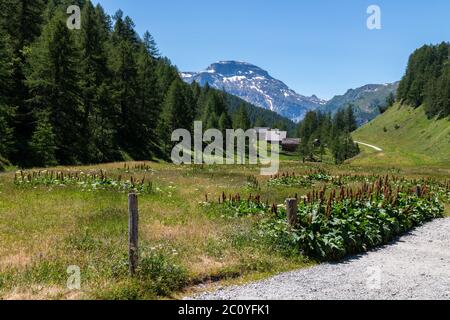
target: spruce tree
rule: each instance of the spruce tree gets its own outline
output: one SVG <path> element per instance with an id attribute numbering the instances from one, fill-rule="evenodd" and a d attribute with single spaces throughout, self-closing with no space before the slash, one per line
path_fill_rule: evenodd
<path id="1" fill-rule="evenodd" d="M 82 9 L 82 23 L 81 30 L 77 32 L 81 54 L 80 59 L 80 80 L 83 110 L 81 120 L 81 127 L 82 139 L 84 140 L 82 156 L 83 162 L 87 163 L 111 161 L 118 159 L 114 142 L 114 136 L 112 130 L 112 125 L 114 112 L 110 97 L 112 95 L 111 82 L 111 74 L 108 67 L 109 33 L 110 29 L 109 20 L 104 14 L 103 9 L 98 5 L 95 9 L 89 0 Z"/>
<path id="2" fill-rule="evenodd" d="M 208 88 L 205 99 L 204 105 L 202 108 L 202 120 L 204 129 L 219 129 L 219 119 L 223 113 L 227 113 L 228 111 L 227 107 L 223 93 L 215 90 L 211 90 Z M 225 125 L 227 123 L 222 123 Z"/>
<path id="3" fill-rule="evenodd" d="M 32 133 L 34 120 L 31 107 L 26 102 L 30 95 L 25 84 L 26 57 L 30 47 L 40 34 L 44 20 L 42 15 L 46 6 L 46 0 L 2 0 L 0 3 L 0 30 L 5 35 L 12 51 L 13 72 L 12 76 L 13 80 L 8 87 L 12 93 L 10 101 L 11 105 L 15 106 L 14 118 L 11 122 L 13 125 L 15 140 L 14 152 L 11 156 L 12 160 L 20 165 L 24 165 L 26 161 L 28 153 L 28 141 Z"/>
<path id="4" fill-rule="evenodd" d="M 8 107 L 0 104 L 0 157 L 5 158 L 9 158 L 13 150 L 14 143 L 14 139 L 13 130 L 11 125 L 10 120 L 12 116 Z"/>
<path id="5" fill-rule="evenodd" d="M 46 112 L 42 112 L 38 117 L 38 123 L 34 132 L 31 139 L 29 147 L 30 147 L 33 163 L 33 165 L 41 167 L 55 166 L 58 162 L 56 156 L 57 146 L 56 137 L 53 131 L 53 127 L 49 120 L 49 116 Z"/>
<path id="6" fill-rule="evenodd" d="M 283 121 L 278 121 L 274 124 L 274 128 L 279 130 L 282 131 L 287 131 L 287 127 L 285 122 Z"/>
<path id="7" fill-rule="evenodd" d="M 10 88 L 13 81 L 12 77 L 13 73 L 13 65 L 12 60 L 13 55 L 6 34 L 0 30 L 0 157 L 10 157 L 13 150 L 14 141 L 12 123 L 14 113 L 14 109 L 11 105 L 11 96 L 15 92 L 11 92 Z"/>
<path id="8" fill-rule="evenodd" d="M 170 151 L 172 147 L 171 136 L 172 132 L 177 129 L 186 129 L 186 120 L 183 119 L 185 110 L 184 84 L 178 77 L 173 82 L 169 88 L 163 103 L 162 110 L 161 121 L 159 127 L 159 132 L 162 142 L 162 148 L 166 156 L 170 156 Z"/>
<path id="9" fill-rule="evenodd" d="M 184 107 L 185 109 L 183 117 L 182 116 L 183 123 L 182 127 L 192 132 L 193 132 L 194 126 L 194 121 L 197 113 L 197 109 L 193 93 L 190 87 L 178 78 L 181 81 L 183 88 Z"/>
<path id="10" fill-rule="evenodd" d="M 225 112 L 223 112 L 220 117 L 218 121 L 218 129 L 224 134 L 225 134 L 227 129 L 232 129 L 232 121 L 229 115 Z"/>
<path id="11" fill-rule="evenodd" d="M 235 114 L 233 118 L 233 127 L 236 131 L 236 129 L 241 129 L 245 131 L 249 129 L 250 129 L 251 125 L 250 120 L 249 120 L 246 106 L 243 104 L 241 104 L 238 110 Z"/>
<path id="12" fill-rule="evenodd" d="M 155 40 L 153 36 L 151 35 L 149 31 L 144 32 L 143 41 L 146 47 L 147 52 L 150 54 L 151 58 L 156 59 L 160 57 L 160 53 Z"/>
<path id="13" fill-rule="evenodd" d="M 40 35 L 43 22 L 43 14 L 46 7 L 46 0 L 2 0 L 0 7 L 1 12 L 0 15 L 0 27 L 9 35 L 14 46 L 13 47 L 14 51 L 18 54 L 24 47 L 28 46 Z"/>
<path id="14" fill-rule="evenodd" d="M 266 123 L 264 119 L 260 116 L 258 117 L 257 118 L 255 122 L 255 127 L 258 128 L 262 127 L 266 127 Z"/>
<path id="15" fill-rule="evenodd" d="M 385 104 L 387 108 L 388 108 L 394 105 L 395 101 L 395 97 L 394 93 L 391 92 L 386 99 L 386 100 Z"/>
<path id="16" fill-rule="evenodd" d="M 203 92 L 202 88 L 200 86 L 195 80 L 194 82 L 192 82 L 191 86 L 193 101 L 195 104 L 195 110 L 196 108 L 195 117 L 196 119 L 201 113 L 201 108 L 199 107 L 200 97 L 202 96 Z"/>
<path id="17" fill-rule="evenodd" d="M 299 151 L 302 162 L 305 163 L 310 153 L 310 149 L 309 140 L 304 138 L 301 138 L 300 146 L 299 147 Z"/>
<path id="18" fill-rule="evenodd" d="M 46 111 L 49 115 L 49 120 L 56 136 L 56 143 L 58 150 L 57 159 L 59 163 L 66 164 L 78 163 L 82 160 L 80 156 L 84 142 L 80 139 L 81 123 L 80 114 L 82 114 L 78 71 L 79 67 L 79 52 L 75 44 L 73 32 L 67 28 L 64 14 L 55 14 L 51 21 L 46 25 L 41 36 L 33 46 L 28 59 L 30 67 L 26 82 L 32 97 L 29 102 L 36 112 Z"/>
<path id="19" fill-rule="evenodd" d="M 158 79 L 159 86 L 161 91 L 164 95 L 168 92 L 169 88 L 175 79 L 179 78 L 178 70 L 173 66 L 172 65 L 169 59 L 165 58 L 161 58 L 157 60 L 156 69 L 156 71 Z"/>
<path id="20" fill-rule="evenodd" d="M 137 68 L 138 66 L 137 81 L 138 87 L 136 108 L 134 112 L 136 119 L 135 129 L 137 148 L 141 145 L 144 153 L 139 156 L 142 158 L 149 158 L 151 154 L 159 154 L 159 137 L 157 129 L 161 115 L 161 99 L 158 81 L 156 74 L 156 64 L 151 54 L 152 44 L 148 42 L 148 38 L 144 36 L 144 41 L 140 48 L 137 59 Z"/>
<path id="21" fill-rule="evenodd" d="M 117 129 L 116 140 L 117 145 L 124 151 L 132 156 L 135 155 L 140 151 L 136 149 L 136 140 L 134 129 L 136 118 L 134 110 L 137 100 L 137 73 L 136 51 L 138 48 L 134 42 L 135 38 L 134 31 L 130 30 L 131 22 L 126 23 L 122 18 L 122 14 L 120 10 L 115 16 L 115 23 L 112 38 L 113 45 L 110 64 L 113 74 L 113 89 L 114 107 L 117 115 L 116 122 Z"/>
<path id="22" fill-rule="evenodd" d="M 353 105 L 348 105 L 346 109 L 345 110 L 345 130 L 349 133 L 353 132 L 354 131 L 358 128 Z"/>
<path id="23" fill-rule="evenodd" d="M 331 141 L 331 149 L 335 162 L 335 164 L 340 164 L 344 162 L 345 158 L 344 144 L 345 142 L 342 136 L 335 136 Z"/>

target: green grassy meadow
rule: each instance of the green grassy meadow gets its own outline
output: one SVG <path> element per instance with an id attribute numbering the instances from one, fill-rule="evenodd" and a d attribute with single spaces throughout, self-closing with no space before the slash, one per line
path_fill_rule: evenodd
<path id="1" fill-rule="evenodd" d="M 450 122 L 449 118 L 436 120 L 427 118 L 422 107 L 415 109 L 397 104 L 389 109 L 385 113 L 356 131 L 352 136 L 355 140 L 374 145 L 383 149 L 384 152 L 378 152 L 369 148 L 363 147 L 364 153 L 352 162 L 356 165 L 374 165 L 408 167 L 424 167 L 443 168 L 448 169 L 450 166 Z"/>
<path id="2" fill-rule="evenodd" d="M 271 186 L 267 184 L 268 177 L 259 177 L 259 168 L 252 166 L 176 166 L 169 163 L 148 163 L 141 169 L 134 163 L 128 163 L 126 170 L 123 163 L 73 168 L 61 167 L 54 170 L 84 172 L 100 169 L 110 177 L 125 179 L 132 176 L 134 180 L 146 179 L 152 182 L 152 193 L 139 195 L 140 223 L 140 268 L 136 277 L 129 277 L 127 263 L 127 234 L 128 230 L 127 193 L 122 191 L 82 188 L 78 185 L 19 185 L 14 182 L 15 172 L 8 172 L 0 175 L 0 298 L 5 299 L 139 299 L 176 298 L 190 293 L 200 283 L 244 281 L 264 277 L 284 271 L 305 267 L 315 263 L 299 253 L 279 250 L 269 241 L 256 233 L 254 226 L 258 216 L 236 217 L 224 215 L 219 206 L 205 205 L 205 200 L 214 204 L 223 192 L 245 196 L 256 193 L 271 203 L 281 204 L 288 197 L 307 194 L 309 187 Z M 323 164 L 302 164 L 292 155 L 287 155 L 281 164 L 280 172 L 303 174 L 319 169 L 326 170 L 334 175 L 361 174 L 385 174 L 400 175 L 411 178 L 431 177 L 443 180 L 450 178 L 449 171 L 371 167 L 349 164 L 338 166 Z M 78 265 L 81 271 L 81 290 L 67 290 L 67 266 Z M 256 183 L 249 184 L 248 176 L 256 176 Z"/>
<path id="3" fill-rule="evenodd" d="M 82 190 L 77 186 L 18 186 L 14 184 L 14 172 L 0 175 L 0 228 L 1 232 L 0 251 L 0 297 L 5 298 L 87 298 L 126 299 L 167 297 L 185 287 L 213 279 L 232 278 L 243 275 L 272 273 L 304 266 L 310 263 L 300 256 L 288 257 L 271 249 L 269 244 L 254 240 L 251 219 L 229 219 L 222 217 L 220 213 L 205 209 L 202 205 L 206 195 L 211 199 L 218 197 L 224 191 L 250 193 L 246 188 L 247 176 L 258 172 L 257 168 L 243 167 L 180 167 L 163 163 L 151 163 L 151 172 L 123 172 L 123 164 L 113 164 L 95 167 L 76 168 L 77 170 L 102 169 L 112 176 L 126 175 L 141 179 L 144 175 L 153 182 L 154 193 L 139 196 L 141 254 L 156 273 L 144 279 L 129 279 L 127 268 L 127 193 L 107 190 Z M 65 289 L 67 277 L 66 268 L 71 265 L 81 266 L 82 291 L 74 293 Z M 262 191 L 272 201 L 282 201 L 286 194 L 284 190 Z"/>
<path id="4" fill-rule="evenodd" d="M 309 266 L 318 263 L 297 252 L 281 250 L 254 228 L 261 216 L 232 216 L 225 214 L 222 207 L 215 205 L 223 194 L 237 194 L 247 197 L 258 194 L 269 203 L 282 204 L 287 197 L 307 195 L 312 186 L 288 186 L 268 184 L 269 177 L 259 176 L 259 166 L 178 166 L 162 162 L 130 162 L 78 167 L 60 167 L 49 169 L 56 172 L 84 174 L 99 171 L 113 181 L 151 181 L 151 192 L 142 192 L 139 197 L 140 227 L 140 265 L 135 278 L 128 275 L 127 245 L 128 229 L 127 190 L 97 188 L 95 184 L 73 183 L 69 184 L 47 183 L 17 183 L 19 174 L 10 170 L 0 175 L 0 299 L 169 299 L 178 298 L 196 292 L 198 284 L 237 283 L 266 277 L 281 272 Z M 301 163 L 297 153 L 280 153 L 281 173 L 304 175 L 316 171 L 324 171 L 334 176 L 371 175 L 388 175 L 414 179 L 430 178 L 439 181 L 450 181 L 450 126 L 448 120 L 427 120 L 422 110 L 396 106 L 354 133 L 355 140 L 383 147 L 383 153 L 364 146 L 360 155 L 340 166 L 332 165 L 328 154 L 323 164 Z M 81 274 L 81 290 L 68 290 L 67 283 L 69 266 L 79 266 Z M 445 214 L 450 216 L 450 205 L 445 203 Z M 323 184 L 319 183 L 314 188 L 321 188 Z M 28 181 L 27 172 L 22 179 Z"/>

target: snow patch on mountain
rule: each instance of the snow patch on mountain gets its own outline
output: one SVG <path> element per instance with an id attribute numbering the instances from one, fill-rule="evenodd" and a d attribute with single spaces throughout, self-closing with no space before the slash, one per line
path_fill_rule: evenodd
<path id="1" fill-rule="evenodd" d="M 276 112 L 295 121 L 301 121 L 307 112 L 319 108 L 328 102 L 315 96 L 308 97 L 298 94 L 281 81 L 274 78 L 266 71 L 256 66 L 246 62 L 236 61 L 222 61 L 211 64 L 206 70 L 199 72 L 182 72 L 181 76 L 185 82 L 189 83 L 196 82 L 203 86 L 207 84 L 212 87 L 220 90 L 224 90 L 229 93 L 237 96 L 253 104 Z"/>

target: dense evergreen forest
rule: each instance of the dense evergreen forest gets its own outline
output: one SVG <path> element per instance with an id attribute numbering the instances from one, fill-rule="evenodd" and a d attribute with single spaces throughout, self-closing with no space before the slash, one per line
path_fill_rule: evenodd
<path id="1" fill-rule="evenodd" d="M 357 121 L 355 115 L 353 106 L 350 105 L 344 109 L 341 109 L 332 117 L 330 113 L 323 113 L 319 111 L 312 111 L 308 112 L 304 120 L 299 123 L 298 128 L 298 136 L 301 138 L 300 151 L 303 161 L 322 161 L 327 150 L 331 151 L 336 164 L 340 164 L 349 159 L 357 155 L 360 151 L 358 145 L 354 143 L 350 134 L 357 129 Z"/>
<path id="2" fill-rule="evenodd" d="M 207 128 L 214 127 L 223 130 L 230 128 L 246 128 L 255 125 L 276 127 L 293 131 L 294 123 L 270 111 L 258 108 L 226 93 L 208 88 L 202 88 L 196 84 L 187 85 L 180 79 L 178 71 L 167 58 L 161 56 L 154 39 L 148 31 L 142 37 L 137 34 L 132 19 L 119 10 L 113 17 L 108 16 L 100 5 L 95 6 L 88 0 L 1 0 L 0 8 L 0 162 L 10 161 L 14 164 L 24 167 L 107 162 L 128 159 L 142 160 L 156 157 L 166 159 L 171 148 L 170 133 L 176 128 L 193 128 L 193 120 L 202 120 Z M 67 7 L 74 4 L 82 8 L 80 30 L 70 30 L 67 26 Z"/>
<path id="3" fill-rule="evenodd" d="M 428 117 L 438 117 L 442 118 L 450 115 L 450 42 L 444 42 L 438 45 L 426 45 L 416 50 L 410 57 L 405 75 L 400 83 L 398 91 L 398 98 L 401 102 L 417 107 L 423 104 Z"/>

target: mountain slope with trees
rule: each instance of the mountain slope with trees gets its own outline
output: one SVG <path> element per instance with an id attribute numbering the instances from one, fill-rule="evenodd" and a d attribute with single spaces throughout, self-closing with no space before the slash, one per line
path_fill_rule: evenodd
<path id="1" fill-rule="evenodd" d="M 415 51 L 410 57 L 405 75 L 399 85 L 397 102 L 383 114 L 354 133 L 353 137 L 358 140 L 376 145 L 382 148 L 385 152 L 374 154 L 370 153 L 356 160 L 355 163 L 366 164 L 373 164 L 415 166 L 442 166 L 448 168 L 450 163 L 450 44 L 444 42 L 438 45 L 426 45 Z"/>
<path id="2" fill-rule="evenodd" d="M 316 109 L 326 102 L 314 95 L 309 97 L 297 93 L 281 81 L 272 77 L 267 71 L 250 63 L 237 61 L 221 61 L 211 64 L 205 71 L 199 72 L 183 72 L 181 75 L 186 83 L 198 82 L 201 86 L 208 85 L 220 90 L 224 89 L 228 92 L 241 98 L 253 104 L 269 110 L 274 111 L 283 116 L 296 121 L 303 119 L 306 112 Z"/>
<path id="3" fill-rule="evenodd" d="M 352 135 L 355 140 L 375 145 L 383 149 L 383 152 L 375 152 L 369 148 L 365 148 L 361 157 L 357 157 L 353 162 L 356 165 L 411 166 L 436 166 L 450 168 L 450 121 L 445 118 L 440 119 L 436 118 L 429 119 L 426 114 L 424 107 L 414 108 L 396 104 L 384 113 L 368 124 L 360 128 Z"/>
<path id="4" fill-rule="evenodd" d="M 0 29 L 0 158 L 3 164 L 9 163 L 6 159 L 21 167 L 110 162 L 126 159 L 144 160 L 154 158 L 168 158 L 171 144 L 169 133 L 178 128 L 192 129 L 194 120 L 204 120 L 211 126 L 223 129 L 233 127 L 233 121 L 243 123 L 293 130 L 293 122 L 272 112 L 258 108 L 226 93 L 206 87 L 202 88 L 195 83 L 188 85 L 183 82 L 176 67 L 166 58 L 162 57 L 151 34 L 147 31 L 141 37 L 135 30 L 134 22 L 120 10 L 112 17 L 106 14 L 102 7 L 85 0 L 70 1 L 62 0 L 6 0 L 1 2 Z M 72 30 L 67 27 L 67 7 L 74 4 L 81 7 L 81 30 Z M 249 118 L 236 119 L 235 113 Z M 247 109 L 245 113 L 236 112 L 243 108 Z"/>
<path id="5" fill-rule="evenodd" d="M 423 105 L 427 116 L 432 117 L 436 116 L 442 118 L 450 115 L 450 42 L 444 42 L 438 45 L 426 45 L 416 50 L 410 57 L 406 73 L 399 86 L 398 93 L 398 100 L 406 104 L 416 107 Z"/>
<path id="6" fill-rule="evenodd" d="M 330 112 L 335 115 L 338 110 L 345 108 L 349 105 L 353 106 L 358 125 L 362 125 L 373 119 L 383 112 L 387 106 L 392 105 L 393 101 L 395 97 L 399 82 L 397 82 L 390 84 L 369 84 L 359 88 L 349 90 L 343 95 L 339 95 L 334 97 L 318 110 L 325 112 Z"/>

